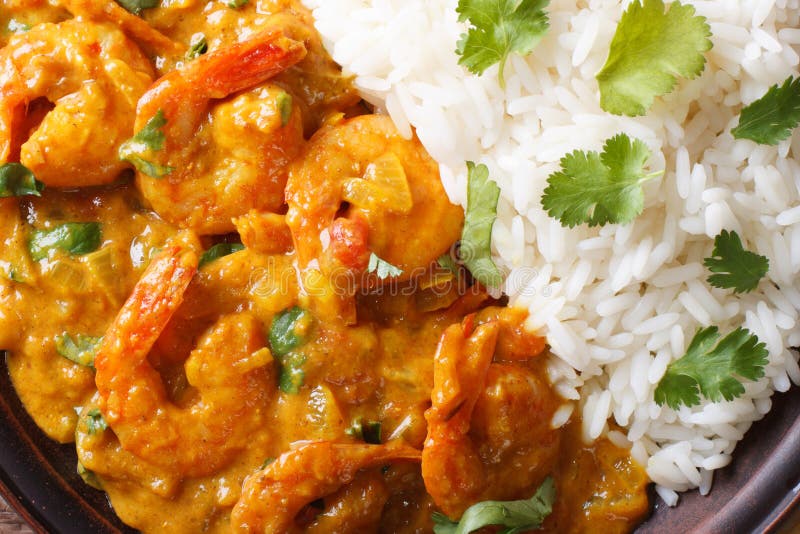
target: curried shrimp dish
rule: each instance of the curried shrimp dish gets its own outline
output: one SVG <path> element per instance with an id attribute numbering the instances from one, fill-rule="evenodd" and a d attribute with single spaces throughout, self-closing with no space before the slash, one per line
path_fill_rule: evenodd
<path id="1" fill-rule="evenodd" d="M 76 468 L 86 484 L 106 493 L 120 520 L 143 532 L 470 532 L 492 526 L 493 531 L 628 532 L 648 514 L 647 475 L 627 451 L 604 438 L 585 444 L 578 422 L 547 380 L 545 340 L 526 328 L 527 313 L 490 294 L 462 265 L 458 245 L 464 223 L 464 211 L 447 200 L 436 164 L 415 138 L 403 138 L 388 117 L 372 113 L 327 54 L 305 8 L 293 0 L 166 1 L 134 0 L 2 0 L 0 19 L 0 344 L 13 384 L 30 417 L 54 441 L 76 444 Z"/>

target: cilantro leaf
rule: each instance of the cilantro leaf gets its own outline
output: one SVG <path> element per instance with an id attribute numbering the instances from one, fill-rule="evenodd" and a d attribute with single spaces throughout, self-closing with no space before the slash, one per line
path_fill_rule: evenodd
<path id="1" fill-rule="evenodd" d="M 240 8 L 248 4 L 249 0 L 229 0 L 225 3 L 229 8 L 236 9 Z"/>
<path id="2" fill-rule="evenodd" d="M 446 253 L 441 255 L 437 260 L 438 266 L 456 275 L 460 274 L 459 273 L 459 268 L 457 260 L 451 252 Z"/>
<path id="3" fill-rule="evenodd" d="M 160 0 L 116 0 L 118 4 L 128 11 L 136 15 L 139 15 L 143 9 L 158 7 L 160 4 Z"/>
<path id="4" fill-rule="evenodd" d="M 745 390 L 739 377 L 755 381 L 763 376 L 768 354 L 765 344 L 747 330 L 740 327 L 728 334 L 712 348 L 719 338 L 718 327 L 710 326 L 696 332 L 685 354 L 679 359 L 671 363 L 656 388 L 654 396 L 655 402 L 660 405 L 666 404 L 676 410 L 682 403 L 688 407 L 700 404 L 700 395 L 714 402 L 733 399 L 743 394 Z"/>
<path id="5" fill-rule="evenodd" d="M 312 323 L 312 316 L 308 311 L 298 306 L 294 306 L 281 312 L 274 317 L 271 324 L 269 334 L 269 342 L 273 354 L 279 356 L 285 355 L 305 343 Z"/>
<path id="6" fill-rule="evenodd" d="M 101 223 L 94 222 L 78 223 L 63 223 L 50 230 L 35 230 L 28 243 L 29 252 L 34 261 L 38 261 L 47 257 L 51 250 L 61 250 L 73 256 L 89 253 L 99 248 L 101 244 Z"/>
<path id="7" fill-rule="evenodd" d="M 239 243 L 217 243 L 204 252 L 199 258 L 198 267 L 199 268 L 215 260 L 242 250 L 245 248 L 243 244 Z"/>
<path id="8" fill-rule="evenodd" d="M 94 337 L 80 334 L 76 335 L 74 339 L 66 332 L 55 337 L 55 347 L 58 354 L 80 365 L 93 368 L 96 351 L 103 337 Z"/>
<path id="9" fill-rule="evenodd" d="M 190 47 L 185 57 L 190 60 L 198 57 L 204 54 L 208 51 L 208 47 L 207 40 L 204 34 L 200 33 L 193 37 Z"/>
<path id="10" fill-rule="evenodd" d="M 92 435 L 105 430 L 108 426 L 102 414 L 98 408 L 93 408 L 87 412 L 85 419 L 88 434 Z"/>
<path id="11" fill-rule="evenodd" d="M 487 526 L 495 525 L 505 527 L 498 532 L 505 534 L 512 534 L 524 532 L 540 527 L 545 518 L 552 512 L 552 507 L 555 496 L 555 486 L 552 478 L 548 477 L 530 499 L 511 501 L 483 501 L 470 506 L 464 513 L 459 522 L 454 522 L 441 513 L 433 513 L 434 534 L 467 534 Z"/>
<path id="12" fill-rule="evenodd" d="M 711 32 L 704 16 L 695 16 L 695 7 L 675 1 L 671 3 L 666 12 L 663 0 L 634 0 L 623 14 L 611 43 L 607 61 L 596 77 L 599 83 L 602 109 L 614 114 L 634 116 L 646 114 L 655 97 L 672 91 L 677 82 L 676 77 L 694 78 L 702 73 L 706 61 L 703 53 L 711 49 Z"/>
<path id="13" fill-rule="evenodd" d="M 17 20 L 13 18 L 8 21 L 7 30 L 11 33 L 23 33 L 28 31 L 32 28 L 30 25 L 24 22 Z"/>
<path id="14" fill-rule="evenodd" d="M 456 53 L 460 56 L 459 64 L 464 65 L 470 72 L 480 75 L 492 65 L 499 63 L 499 85 L 504 86 L 504 66 L 510 52 L 524 55 L 530 53 L 539 42 L 550 26 L 545 8 L 550 0 L 459 0 L 456 10 L 459 15 L 459 22 L 468 21 L 471 26 L 467 34 L 462 34 L 457 44 Z"/>
<path id="15" fill-rule="evenodd" d="M 642 212 L 644 204 L 643 183 L 648 180 L 663 173 L 662 171 L 645 175 L 642 170 L 651 153 L 645 143 L 638 139 L 631 139 L 623 133 L 606 140 L 601 154 L 593 151 L 586 152 L 577 150 L 561 158 L 561 170 L 549 175 L 541 203 L 550 216 L 559 220 L 563 226 L 573 227 L 583 223 L 594 226 L 610 223 L 627 224 Z"/>
<path id="16" fill-rule="evenodd" d="M 86 484 L 96 489 L 101 490 L 103 489 L 101 484 L 95 473 L 85 468 L 85 467 L 79 460 L 77 463 L 77 473 Z"/>
<path id="17" fill-rule="evenodd" d="M 709 275 L 708 282 L 713 286 L 719 288 L 732 288 L 735 293 L 743 293 L 751 291 L 756 288 L 759 282 L 766 274 L 769 268 L 769 260 L 765 257 L 744 249 L 739 236 L 735 231 L 722 230 L 720 234 L 715 237 L 714 247 L 712 257 L 705 258 L 704 264 L 711 272 L 719 274 Z"/>
<path id="18" fill-rule="evenodd" d="M 22 164 L 13 162 L 0 165 L 0 198 L 30 195 L 35 196 L 41 196 L 41 191 L 46 187 L 43 183 L 37 180 L 32 172 Z"/>
<path id="19" fill-rule="evenodd" d="M 356 418 L 350 428 L 345 430 L 345 433 L 355 438 L 370 444 L 381 444 L 381 437 L 382 425 L 380 421 L 372 421 L 374 420 L 364 421 L 360 418 Z"/>
<path id="20" fill-rule="evenodd" d="M 475 165 L 472 161 L 468 162 L 467 206 L 460 244 L 459 253 L 462 262 L 477 280 L 486 286 L 497 287 L 503 283 L 503 276 L 491 258 L 491 234 L 493 225 L 497 215 L 497 204 L 500 193 L 500 189 L 494 181 L 490 180 L 488 168 L 483 164 Z"/>
<path id="21" fill-rule="evenodd" d="M 130 139 L 121 144 L 118 151 L 119 159 L 130 163 L 139 171 L 153 178 L 162 178 L 172 172 L 174 168 L 170 166 L 165 166 L 152 162 L 148 157 L 161 150 L 165 141 L 165 135 L 162 130 L 167 121 L 162 110 L 159 109 L 153 117 L 149 119 L 145 126 Z"/>
<path id="22" fill-rule="evenodd" d="M 387 262 L 379 257 L 375 254 L 371 253 L 369 259 L 367 272 L 375 272 L 380 279 L 385 279 L 389 277 L 395 277 L 400 275 L 404 272 L 397 267 Z"/>
<path id="23" fill-rule="evenodd" d="M 293 101 L 291 95 L 284 91 L 279 93 L 276 100 L 277 106 L 280 114 L 282 127 L 286 126 L 291 118 Z"/>
<path id="24" fill-rule="evenodd" d="M 289 394 L 297 394 L 304 383 L 305 372 L 302 368 L 306 361 L 306 357 L 302 354 L 296 352 L 292 352 L 279 357 L 280 370 L 278 382 L 280 390 Z"/>
<path id="25" fill-rule="evenodd" d="M 741 110 L 739 124 L 731 132 L 735 139 L 750 139 L 760 144 L 775 145 L 789 137 L 800 121 L 800 77 L 796 78 L 791 76 L 784 81 L 783 86 L 773 85 L 764 96 L 745 107 Z"/>

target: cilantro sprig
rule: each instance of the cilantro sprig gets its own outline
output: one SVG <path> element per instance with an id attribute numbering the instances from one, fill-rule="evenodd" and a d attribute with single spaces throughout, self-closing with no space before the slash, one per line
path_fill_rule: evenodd
<path id="1" fill-rule="evenodd" d="M 780 87 L 776 84 L 767 91 L 764 96 L 742 109 L 740 116 L 739 123 L 731 132 L 735 139 L 750 139 L 760 144 L 775 145 L 789 137 L 800 122 L 800 77 L 796 78 L 789 76 Z"/>
<path id="2" fill-rule="evenodd" d="M 508 56 L 512 53 L 523 55 L 530 53 L 539 42 L 549 27 L 548 16 L 544 9 L 549 4 L 549 0 L 459 0 L 456 10 L 459 16 L 459 22 L 469 22 L 471 28 L 458 40 L 456 53 L 460 56 L 459 63 L 475 74 L 481 75 L 490 66 L 499 63 L 499 84 L 504 87 L 504 67 Z"/>
<path id="3" fill-rule="evenodd" d="M 467 162 L 468 173 L 467 194 L 467 205 L 460 243 L 459 252 L 460 259 L 476 280 L 489 287 L 499 287 L 503 281 L 503 275 L 492 260 L 491 251 L 491 236 L 493 224 L 497 217 L 497 205 L 500 193 L 500 189 L 494 181 L 489 178 L 489 171 L 486 165 Z"/>
<path id="4" fill-rule="evenodd" d="M 731 400 L 742 395 L 746 391 L 740 379 L 757 380 L 764 376 L 764 368 L 767 363 L 768 352 L 764 343 L 744 328 L 738 328 L 727 335 L 717 343 L 720 336 L 717 326 L 709 326 L 696 332 L 685 354 L 679 359 L 671 363 L 656 388 L 654 396 L 655 402 L 660 405 L 666 404 L 676 410 L 682 404 L 690 407 L 700 404 L 700 395 L 711 401 Z"/>
<path id="5" fill-rule="evenodd" d="M 174 167 L 161 165 L 150 160 L 154 153 L 162 150 L 165 140 L 165 135 L 162 129 L 167 123 L 163 110 L 159 109 L 152 118 L 148 120 L 144 127 L 131 138 L 120 145 L 118 152 L 119 159 L 129 162 L 140 172 L 154 178 L 162 178 L 173 171 Z"/>
<path id="6" fill-rule="evenodd" d="M 501 534 L 515 534 L 539 528 L 544 520 L 552 511 L 552 506 L 555 499 L 555 486 L 552 478 L 548 477 L 530 499 L 511 501 L 485 501 L 477 503 L 469 507 L 458 522 L 451 521 L 446 515 L 436 512 L 432 515 L 435 534 L 467 534 L 488 526 L 497 526 L 504 527 L 497 532 Z"/>
<path id="7" fill-rule="evenodd" d="M 601 153 L 576 150 L 561 159 L 561 170 L 550 175 L 541 201 L 544 208 L 550 216 L 559 220 L 563 226 L 573 227 L 583 223 L 593 226 L 615 223 L 625 224 L 630 222 L 643 211 L 644 203 L 643 182 L 663 174 L 663 170 L 645 175 L 643 168 L 651 154 L 644 142 L 621 133 L 607 140 Z"/>
<path id="8" fill-rule="evenodd" d="M 614 114 L 634 116 L 646 114 L 655 97 L 665 94 L 673 90 L 679 76 L 692 79 L 700 75 L 705 65 L 704 53 L 712 48 L 710 28 L 704 17 L 695 15 L 695 7 L 675 1 L 670 3 L 666 11 L 663 0 L 634 0 L 623 14 L 611 43 L 609 55 L 605 64 L 597 75 L 601 96 L 600 104 L 604 110 Z"/>
<path id="9" fill-rule="evenodd" d="M 23 196 L 29 195 L 34 196 L 41 196 L 41 191 L 46 187 L 43 183 L 36 179 L 32 171 L 20 163 L 12 162 L 0 165 L 0 198 Z"/>
<path id="10" fill-rule="evenodd" d="M 769 269 L 769 260 L 765 257 L 744 249 L 739 235 L 734 231 L 723 230 L 715 238 L 712 256 L 705 258 L 704 264 L 711 272 L 716 273 L 708 277 L 708 281 L 712 286 L 725 289 L 732 288 L 735 293 L 746 293 L 756 288 Z"/>

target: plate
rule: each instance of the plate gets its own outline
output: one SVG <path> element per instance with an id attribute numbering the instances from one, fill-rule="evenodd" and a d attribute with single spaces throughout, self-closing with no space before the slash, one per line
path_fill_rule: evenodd
<path id="1" fill-rule="evenodd" d="M 691 533 L 703 534 L 760 532 L 781 534 L 800 519 L 794 512 L 800 513 L 800 388 L 794 387 L 787 393 L 774 395 L 772 409 L 766 418 L 754 424 L 735 452 L 732 464 L 716 473 L 711 493 L 704 497 L 695 491 L 682 495 L 679 507 L 670 510 L 653 495 L 650 501 L 656 503 L 651 517 L 637 529 L 636 534 Z M 74 445 L 58 445 L 44 435 L 27 414 L 17 397 L 4 366 L 0 366 L 0 435 L 2 439 L 0 450 L 0 492 L 37 532 L 55 534 L 136 534 L 117 519 L 104 493 L 85 485 L 77 474 Z"/>

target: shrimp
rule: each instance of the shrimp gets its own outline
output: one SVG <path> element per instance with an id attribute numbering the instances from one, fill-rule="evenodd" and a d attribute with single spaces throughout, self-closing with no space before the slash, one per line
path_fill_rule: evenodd
<path id="1" fill-rule="evenodd" d="M 76 187 L 111 183 L 129 165 L 118 160 L 117 152 L 119 145 L 130 136 L 136 103 L 153 80 L 152 66 L 140 50 L 120 31 L 113 26 L 72 19 L 57 24 L 43 23 L 25 33 L 14 35 L 0 53 L 0 162 L 19 162 L 29 168 L 39 180 L 52 187 Z"/>
<path id="2" fill-rule="evenodd" d="M 458 239 L 463 221 L 463 210 L 449 202 L 440 181 L 437 167 L 417 139 L 407 140 L 402 138 L 388 117 L 368 115 L 345 120 L 322 128 L 312 139 L 304 157 L 291 167 L 286 189 L 286 200 L 289 207 L 286 217 L 301 266 L 306 267 L 318 258 L 322 273 L 329 277 L 343 269 L 360 276 L 366 271 L 371 252 L 404 271 L 398 278 L 409 278 L 415 269 L 425 268 Z"/>
<path id="3" fill-rule="evenodd" d="M 310 442 L 283 454 L 266 467 L 247 478 L 243 486 L 242 494 L 231 515 L 231 522 L 239 531 L 254 532 L 286 533 L 300 531 L 294 519 L 310 503 L 333 493 L 343 486 L 353 481 L 359 470 L 380 466 L 395 460 L 405 460 L 418 461 L 420 457 L 419 451 L 399 441 L 393 441 L 379 445 L 355 444 L 340 444 L 329 442 Z"/>
<path id="4" fill-rule="evenodd" d="M 185 363 L 187 381 L 197 391 L 190 404 L 175 405 L 169 400 L 161 377 L 148 361 L 148 353 L 180 304 L 197 267 L 197 255 L 180 247 L 170 247 L 153 260 L 103 338 L 96 355 L 95 366 L 100 408 L 123 448 L 156 466 L 187 476 L 200 476 L 212 473 L 229 462 L 248 442 L 250 429 L 261 424 L 268 393 L 276 387 L 268 369 L 271 359 L 262 331 L 263 325 L 246 312 L 224 316 L 203 335 Z"/>
<path id="5" fill-rule="evenodd" d="M 557 403 L 549 389 L 535 374 L 521 366 L 491 363 L 501 329 L 499 321 L 490 321 L 473 328 L 474 316 L 468 316 L 464 323 L 452 325 L 444 332 L 435 356 L 432 406 L 424 413 L 429 427 L 422 454 L 422 473 L 426 488 L 438 507 L 452 519 L 458 519 L 470 505 L 483 500 L 506 500 L 530 497 L 536 487 L 555 466 L 559 444 L 557 431 L 549 427 Z"/>
<path id="6" fill-rule="evenodd" d="M 95 21 L 111 23 L 123 30 L 129 36 L 143 46 L 148 52 L 164 56 L 181 56 L 185 55 L 186 47 L 182 44 L 174 41 L 149 25 L 144 19 L 128 11 L 116 2 L 112 0 L 105 1 L 93 0 L 61 0 L 62 4 L 75 16 Z"/>
<path id="7" fill-rule="evenodd" d="M 303 141 L 299 108 L 288 93 L 276 85 L 263 85 L 213 106 L 213 101 L 256 86 L 301 60 L 306 54 L 304 45 L 285 36 L 281 30 L 271 29 L 259 33 L 247 40 L 202 56 L 157 80 L 139 102 L 134 130 L 141 131 L 154 117 L 163 116 L 163 146 L 155 150 L 149 149 L 137 155 L 164 171 L 156 177 L 137 171 L 136 185 L 156 212 L 167 221 L 203 234 L 218 234 L 235 230 L 231 219 L 254 209 L 274 212 L 282 206 L 287 164 L 301 149 Z"/>

